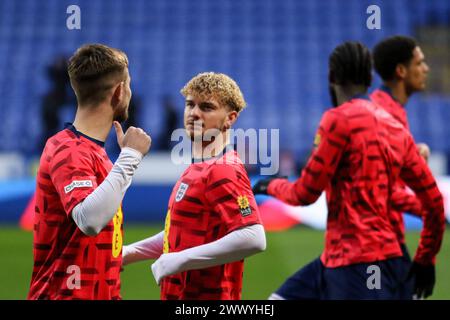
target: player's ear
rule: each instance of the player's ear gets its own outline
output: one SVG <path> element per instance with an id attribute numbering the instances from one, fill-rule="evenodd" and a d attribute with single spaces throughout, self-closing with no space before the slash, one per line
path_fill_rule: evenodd
<path id="1" fill-rule="evenodd" d="M 123 99 L 125 87 L 124 88 L 125 84 L 123 80 L 122 82 L 118 83 L 113 89 L 112 101 L 112 105 L 114 106 L 120 103 L 121 100 Z"/>
<path id="2" fill-rule="evenodd" d="M 400 63 L 396 65 L 395 73 L 396 77 L 401 78 L 399 79 L 404 79 L 406 77 L 407 69 L 405 65 L 401 63 Z"/>
<path id="3" fill-rule="evenodd" d="M 234 110 L 229 112 L 228 112 L 225 123 L 224 128 L 225 129 L 227 130 L 231 128 L 232 126 L 236 121 L 238 116 L 238 112 Z"/>

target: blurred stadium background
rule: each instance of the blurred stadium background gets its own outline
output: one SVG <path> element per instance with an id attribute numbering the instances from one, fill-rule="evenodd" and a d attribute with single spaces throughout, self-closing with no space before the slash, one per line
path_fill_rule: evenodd
<path id="1" fill-rule="evenodd" d="M 432 149 L 431 167 L 446 198 L 447 218 L 450 211 L 450 180 L 447 176 L 449 171 L 450 141 L 450 3 L 446 0 L 409 0 L 377 1 L 355 0 L 223 0 L 219 1 L 197 0 L 83 0 L 0 0 L 0 118 L 0 251 L 0 299 L 22 299 L 26 297 L 32 266 L 32 234 L 19 228 L 19 220 L 33 193 L 35 173 L 44 138 L 73 119 L 76 105 L 65 75 L 64 60 L 84 43 L 100 42 L 124 50 L 129 56 L 132 81 L 134 114 L 130 122 L 143 128 L 153 136 L 152 151 L 140 169 L 124 201 L 126 243 L 148 236 L 159 230 L 166 212 L 166 205 L 172 186 L 185 167 L 172 165 L 170 158 L 170 132 L 181 125 L 183 102 L 179 89 L 195 74 L 205 71 L 225 72 L 238 81 L 249 106 L 241 115 L 236 128 L 280 128 L 280 167 L 285 175 L 296 175 L 310 151 L 314 134 L 322 113 L 330 106 L 327 83 L 327 61 L 329 53 L 339 43 L 346 40 L 359 40 L 371 48 L 379 40 L 392 34 L 407 34 L 417 38 L 431 68 L 427 91 L 412 98 L 407 107 L 411 130 L 417 141 L 426 142 Z M 251 258 L 246 265 L 244 299 L 264 299 L 289 275 L 306 262 L 321 254 L 325 213 L 322 203 L 305 211 L 285 207 L 279 217 L 266 216 L 267 229 L 281 231 L 299 223 L 307 226 L 295 227 L 283 232 L 270 233 L 268 251 Z M 152 279 L 148 262 L 127 268 L 123 275 L 123 298 L 158 298 L 157 288 Z M 433 298 L 450 300 L 450 240 L 446 236 L 438 262 L 438 282 Z M 377 4 L 381 10 L 381 30 L 369 30 L 366 26 L 367 6 Z M 81 9 L 81 30 L 70 30 L 66 27 L 67 7 L 74 4 Z M 408 217 L 408 242 L 412 253 L 417 243 L 421 221 Z M 113 161 L 117 156 L 118 150 L 113 132 L 106 147 Z M 376 76 L 373 87 L 381 84 Z"/>

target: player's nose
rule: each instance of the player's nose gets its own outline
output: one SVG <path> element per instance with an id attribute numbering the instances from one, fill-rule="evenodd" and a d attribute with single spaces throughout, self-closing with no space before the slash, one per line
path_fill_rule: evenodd
<path id="1" fill-rule="evenodd" d="M 201 116 L 201 110 L 198 105 L 196 105 L 192 108 L 191 109 L 189 113 L 190 117 L 194 118 L 195 119 L 199 119 Z"/>

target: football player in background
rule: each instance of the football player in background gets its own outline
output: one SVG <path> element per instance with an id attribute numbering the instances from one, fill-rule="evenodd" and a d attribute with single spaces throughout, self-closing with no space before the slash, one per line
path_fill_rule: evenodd
<path id="1" fill-rule="evenodd" d="M 316 201 L 322 192 L 326 190 L 328 211 L 324 253 L 320 257 L 297 272 L 283 284 L 271 298 L 276 299 L 401 299 L 405 268 L 400 245 L 390 219 L 390 212 L 392 187 L 400 176 L 414 190 L 424 205 L 424 228 L 414 264 L 429 269 L 440 248 L 445 226 L 443 199 L 434 179 L 426 164 L 419 154 L 410 133 L 396 120 L 385 111 L 372 102 L 366 94 L 371 82 L 371 54 L 365 46 L 357 42 L 347 42 L 335 48 L 329 58 L 329 84 L 333 103 L 336 107 L 323 114 L 315 140 L 315 149 L 299 179 L 292 183 L 285 179 L 271 178 L 258 181 L 253 188 L 254 193 L 271 195 L 291 205 L 308 205 Z M 380 271 L 380 285 L 373 289 L 367 285 L 368 273 L 375 265 Z"/>
<path id="2" fill-rule="evenodd" d="M 425 57 L 421 49 L 413 38 L 405 36 L 392 36 L 381 41 L 373 49 L 374 68 L 383 81 L 381 87 L 373 91 L 369 98 L 388 112 L 405 127 L 408 132 L 410 131 L 406 110 L 406 104 L 412 93 L 424 91 L 429 68 L 425 61 Z M 409 270 L 408 264 L 411 264 L 411 259 L 405 243 L 405 228 L 403 220 L 403 211 L 420 216 L 422 215 L 422 207 L 418 198 L 408 189 L 403 181 L 399 180 L 393 188 L 397 191 L 393 193 L 392 200 L 397 205 L 391 209 L 391 222 L 396 232 L 401 245 L 405 262 L 405 267 Z M 421 297 L 432 295 L 435 279 L 434 261 L 432 265 L 415 273 L 415 277 L 409 277 L 406 284 L 405 299 L 414 295 Z M 429 146 L 421 142 L 416 147 L 427 162 L 430 154 Z M 419 284 L 414 287 L 414 280 Z M 429 288 L 427 290 L 419 289 L 425 287 Z M 414 269 L 420 267 L 416 265 Z"/>

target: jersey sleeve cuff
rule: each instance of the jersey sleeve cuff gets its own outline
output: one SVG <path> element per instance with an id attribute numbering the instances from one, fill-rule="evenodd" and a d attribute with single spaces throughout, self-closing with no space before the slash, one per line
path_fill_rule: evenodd
<path id="1" fill-rule="evenodd" d="M 128 147 L 124 147 L 121 151 L 121 153 L 129 155 L 139 160 L 140 162 L 143 158 L 143 154 L 140 152 L 132 148 Z"/>

